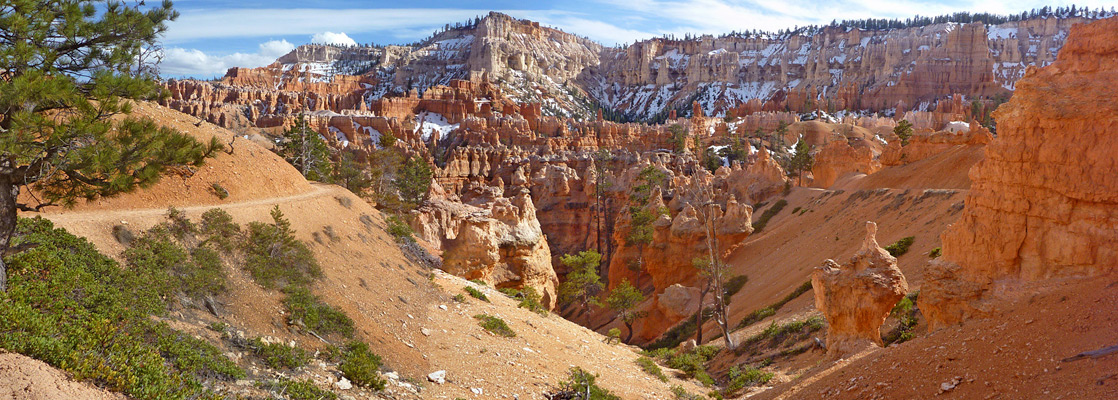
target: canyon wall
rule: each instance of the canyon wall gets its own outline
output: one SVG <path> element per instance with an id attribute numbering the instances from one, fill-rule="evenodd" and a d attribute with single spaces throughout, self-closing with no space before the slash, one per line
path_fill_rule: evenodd
<path id="1" fill-rule="evenodd" d="M 986 147 L 986 158 L 971 170 L 972 185 L 966 201 L 965 214 L 942 235 L 944 256 L 927 267 L 926 280 L 919 299 L 921 309 L 935 327 L 991 313 L 991 299 L 1015 293 L 1013 288 L 1022 283 L 1058 278 L 1098 276 L 1114 272 L 1118 263 L 1118 141 L 1118 107 L 1114 88 L 1118 81 L 1118 17 L 1074 27 L 1055 64 L 1039 69 L 1031 68 L 1018 83 L 1012 100 L 998 110 L 999 136 Z"/>

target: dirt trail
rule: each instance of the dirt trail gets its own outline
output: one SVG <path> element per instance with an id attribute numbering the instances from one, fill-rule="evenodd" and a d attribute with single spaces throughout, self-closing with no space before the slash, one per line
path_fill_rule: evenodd
<path id="1" fill-rule="evenodd" d="M 226 210 L 251 208 L 295 202 L 330 195 L 341 194 L 345 189 L 332 185 L 311 183 L 312 191 L 291 195 L 250 200 L 231 203 L 220 203 L 182 207 L 178 207 L 179 210 L 189 213 L 200 212 L 219 207 Z M 25 214 L 24 216 L 40 215 L 58 224 L 67 224 L 95 220 L 115 220 L 123 218 L 150 217 L 166 215 L 167 208 L 127 208 L 123 209 L 110 210 L 46 212 L 35 214 Z"/>

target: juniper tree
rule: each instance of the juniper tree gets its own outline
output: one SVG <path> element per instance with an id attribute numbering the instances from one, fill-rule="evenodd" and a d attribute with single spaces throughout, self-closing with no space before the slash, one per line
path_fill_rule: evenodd
<path id="1" fill-rule="evenodd" d="M 17 218 L 17 210 L 34 211 L 53 205 L 71 206 L 81 199 L 90 200 L 153 185 L 168 168 L 181 168 L 188 174 L 223 146 L 213 137 L 208 144 L 149 120 L 126 116 L 132 109 L 131 100 L 156 99 L 160 93 L 151 56 L 166 28 L 166 23 L 178 17 L 169 0 L 155 7 L 127 6 L 118 1 L 64 0 L 52 1 L 10 0 L 0 3 L 0 253 L 8 253 Z M 5 267 L 0 260 L 0 291 L 6 287 Z M 26 186 L 32 193 L 22 200 L 20 195 Z"/>

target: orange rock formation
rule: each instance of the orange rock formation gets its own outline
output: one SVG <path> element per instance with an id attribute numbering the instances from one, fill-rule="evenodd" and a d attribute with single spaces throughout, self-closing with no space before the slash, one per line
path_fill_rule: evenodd
<path id="1" fill-rule="evenodd" d="M 1074 27 L 1056 63 L 1042 69 L 1029 69 L 1010 102 L 998 110 L 999 136 L 986 147 L 986 159 L 971 170 L 972 188 L 967 197 L 965 213 L 943 236 L 944 257 L 928 266 L 919 304 L 932 327 L 955 323 L 970 317 L 986 315 L 991 311 L 988 300 L 999 295 L 1012 295 L 1015 284 L 1052 278 L 1100 276 L 1118 270 L 1118 146 L 1118 108 L 1114 88 L 1118 81 L 1118 17 Z"/>

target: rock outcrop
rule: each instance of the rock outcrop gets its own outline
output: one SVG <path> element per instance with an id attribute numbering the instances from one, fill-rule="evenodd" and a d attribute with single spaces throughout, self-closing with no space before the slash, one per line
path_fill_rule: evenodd
<path id="1" fill-rule="evenodd" d="M 866 222 L 866 235 L 861 248 L 848 263 L 841 265 L 832 260 L 826 260 L 823 265 L 815 269 L 811 278 L 816 306 L 827 318 L 828 326 L 826 347 L 829 354 L 845 355 L 867 343 L 882 345 L 880 328 L 894 306 L 909 291 L 907 282 L 897 265 L 897 260 L 877 244 L 876 237 L 877 224 Z"/>
<path id="2" fill-rule="evenodd" d="M 944 257 L 928 265 L 919 305 L 932 328 L 990 314 L 992 300 L 1015 293 L 1013 288 L 1022 283 L 1057 278 L 1098 276 L 1118 271 L 1118 134 L 1118 107 L 1114 88 L 1118 81 L 1118 17 L 1073 27 L 1066 45 L 1053 65 L 1028 71 L 1010 102 L 997 110 L 999 136 L 986 147 L 986 158 L 971 170 L 972 187 L 967 197 L 964 215 L 942 235 Z"/>
<path id="3" fill-rule="evenodd" d="M 442 270 L 467 279 L 477 279 L 498 288 L 515 288 L 532 287 L 542 296 L 541 303 L 553 309 L 557 301 L 558 278 L 552 267 L 551 251 L 536 216 L 536 210 L 527 192 L 521 192 L 511 198 L 503 197 L 499 187 L 475 188 L 476 198 L 465 198 L 466 204 L 437 198 L 429 201 L 413 213 L 412 225 L 422 239 L 442 250 Z"/>

